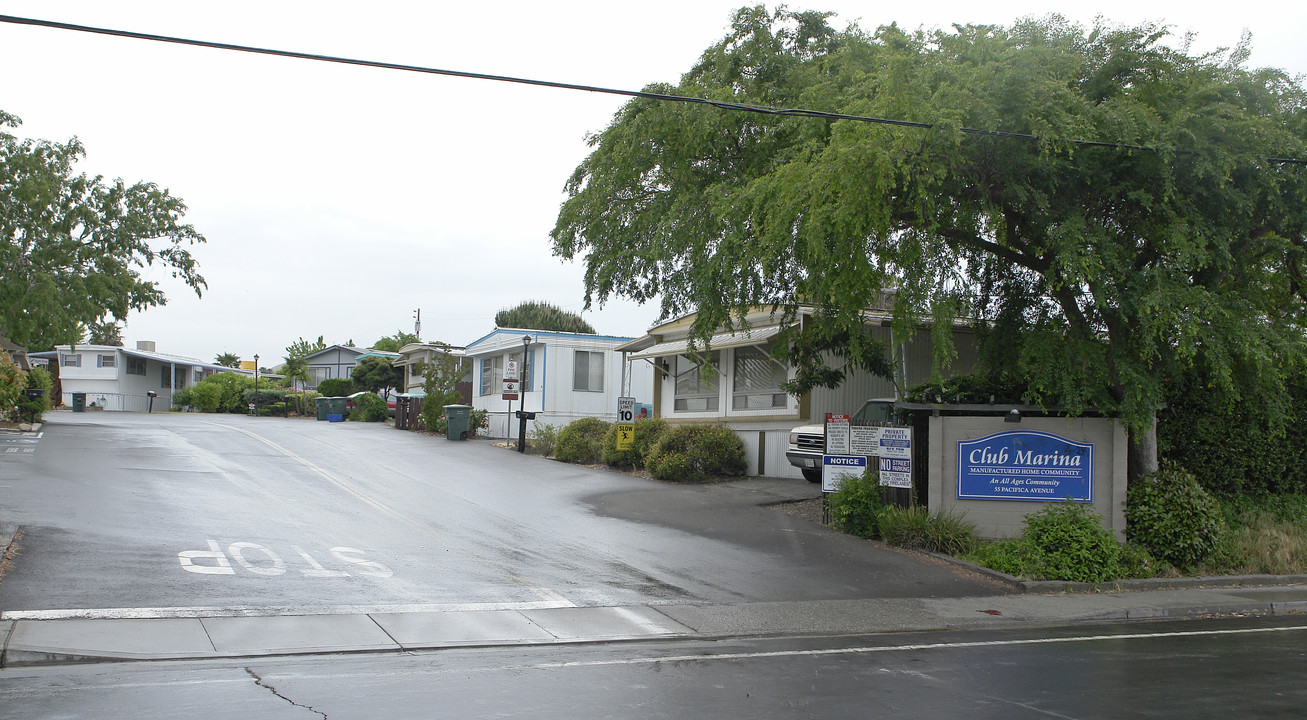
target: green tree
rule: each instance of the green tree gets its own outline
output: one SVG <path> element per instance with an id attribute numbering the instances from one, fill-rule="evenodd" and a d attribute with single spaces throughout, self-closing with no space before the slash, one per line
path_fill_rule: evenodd
<path id="1" fill-rule="evenodd" d="M 304 357 L 323 350 L 327 347 L 321 334 L 315 341 L 308 341 L 301 337 L 286 348 L 287 355 L 295 355 L 300 357 Z"/>
<path id="2" fill-rule="evenodd" d="M 546 302 L 536 301 L 527 301 L 513 308 L 501 310 L 496 314 L 495 323 L 498 328 L 526 329 L 589 334 L 596 334 L 595 329 L 579 315 L 566 311 Z"/>
<path id="3" fill-rule="evenodd" d="M 236 368 L 240 365 L 240 357 L 230 352 L 224 352 L 215 356 L 215 364 L 225 367 Z"/>
<path id="4" fill-rule="evenodd" d="M 423 375 L 423 391 L 427 394 L 424 404 L 429 403 L 436 407 L 452 404 L 462 404 L 464 400 L 454 387 L 466 376 L 463 357 L 452 355 L 447 344 L 438 341 L 432 344 L 439 347 L 434 360 L 422 363 L 416 370 Z"/>
<path id="5" fill-rule="evenodd" d="M 141 279 L 140 267 L 161 265 L 199 294 L 206 286 L 188 246 L 204 242 L 203 236 L 181 220 L 186 208 L 182 201 L 150 182 L 132 184 L 74 173 L 74 165 L 85 153 L 76 138 L 63 143 L 19 139 L 2 128 L 19 126 L 19 118 L 0 111 L 0 278 L 0 326 L 12 341 L 38 351 L 81 340 L 82 328 L 110 317 L 124 321 L 129 311 L 165 304 L 166 298 L 157 283 Z"/>
<path id="6" fill-rule="evenodd" d="M 1230 52 L 1196 57 L 1167 46 L 1164 27 L 1099 24 L 1087 31 L 1056 16 L 1004 26 L 970 26 L 906 33 L 894 26 L 833 32 L 824 13 L 769 12 L 758 6 L 737 11 L 728 37 L 708 49 L 678 85 L 648 89 L 721 103 L 816 109 L 825 115 L 751 112 L 641 97 L 628 101 L 572 176 L 552 237 L 556 254 L 585 260 L 586 303 L 616 295 L 644 301 L 659 297 L 664 317 L 697 310 L 694 335 L 704 340 L 747 307 L 772 306 L 783 320 L 793 320 L 802 304 L 817 308 L 813 318 L 781 339 L 802 380 L 791 389 L 839 383 L 844 368 L 827 368 L 813 347 L 844 334 L 850 363 L 870 361 L 883 349 L 861 340 L 862 310 L 890 297 L 897 331 L 931 323 L 939 367 L 953 358 L 949 328 L 960 315 L 984 332 L 983 359 L 1021 381 L 1028 401 L 1120 413 L 1132 431 L 1131 477 L 1156 466 L 1152 417 L 1167 400 L 1168 381 L 1185 368 L 1201 365 L 1223 394 L 1285 408 L 1285 374 L 1302 360 L 1307 216 L 1307 167 L 1270 158 L 1307 159 L 1307 103 L 1301 83 L 1279 71 L 1246 69 L 1247 40 Z M 912 126 L 850 118 L 889 118 Z"/>
<path id="7" fill-rule="evenodd" d="M 399 352 L 406 344 L 421 342 L 416 334 L 406 333 L 402 331 L 397 331 L 394 335 L 381 338 L 372 345 L 372 349 L 387 352 Z"/>
<path id="8" fill-rule="evenodd" d="M 116 322 L 107 320 L 91 323 L 87 328 L 89 344 L 119 347 L 123 347 L 122 332 L 122 326 Z"/>
<path id="9" fill-rule="evenodd" d="M 7 352 L 0 350 L 0 419 L 8 420 L 17 419 L 17 407 L 23 398 L 27 387 L 27 373 L 18 366 Z"/>
<path id="10" fill-rule="evenodd" d="M 376 393 L 382 393 L 388 397 L 391 390 L 402 385 L 403 381 L 403 369 L 393 367 L 389 358 L 379 357 L 368 357 L 360 359 L 351 372 L 351 378 L 356 388 Z"/>

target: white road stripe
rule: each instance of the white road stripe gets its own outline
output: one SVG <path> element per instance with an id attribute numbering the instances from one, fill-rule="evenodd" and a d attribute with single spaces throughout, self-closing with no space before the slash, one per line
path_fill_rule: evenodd
<path id="1" fill-rule="evenodd" d="M 1278 632 L 1305 631 L 1307 626 L 1226 630 L 1189 631 L 1081 636 L 1071 637 L 919 644 L 884 646 L 743 653 L 732 653 L 633 658 L 536 664 L 527 666 L 532 668 L 547 669 L 598 666 L 737 660 L 848 655 L 932 650 L 1086 642 L 1112 640 L 1124 640 L 1212 636 Z"/>

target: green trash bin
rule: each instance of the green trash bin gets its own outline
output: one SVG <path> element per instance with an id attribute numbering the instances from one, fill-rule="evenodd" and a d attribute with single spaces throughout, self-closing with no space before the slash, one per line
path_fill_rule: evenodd
<path id="1" fill-rule="evenodd" d="M 328 402 L 329 398 L 319 397 L 315 398 L 316 412 L 316 419 L 319 421 L 326 421 Z"/>
<path id="2" fill-rule="evenodd" d="M 86 405 L 86 393 L 76 393 L 72 393 L 72 412 L 84 412 Z"/>
<path id="3" fill-rule="evenodd" d="M 326 420 L 333 422 L 340 422 L 344 420 L 348 414 L 347 403 L 347 398 L 343 397 L 326 398 Z"/>
<path id="4" fill-rule="evenodd" d="M 443 405 L 447 428 L 447 440 L 465 440 L 469 438 L 471 406 L 465 405 Z"/>

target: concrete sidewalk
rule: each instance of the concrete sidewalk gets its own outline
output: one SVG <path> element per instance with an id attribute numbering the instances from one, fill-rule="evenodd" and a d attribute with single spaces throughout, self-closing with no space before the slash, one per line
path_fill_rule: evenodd
<path id="1" fill-rule="evenodd" d="M 1179 619 L 1218 615 L 1275 615 L 1307 612 L 1307 584 L 1261 587 L 1204 587 L 1101 593 L 1022 594 L 976 598 L 936 598 L 613 607 L 576 607 L 428 612 L 367 612 L 327 615 L 238 616 L 36 620 L 0 617 L 0 667 L 106 661 L 234 658 L 302 654 L 415 651 L 457 647 L 602 642 L 681 638 L 701 639 L 782 636 L 787 634 L 847 635 L 902 631 L 993 628 L 1122 620 Z"/>

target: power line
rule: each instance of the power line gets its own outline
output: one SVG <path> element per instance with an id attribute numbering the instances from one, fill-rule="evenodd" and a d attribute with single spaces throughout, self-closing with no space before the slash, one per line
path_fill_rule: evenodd
<path id="1" fill-rule="evenodd" d="M 207 48 L 350 65 L 500 82 L 506 82 L 544 87 L 650 99 L 661 101 L 708 105 L 719 109 L 789 117 L 804 117 L 829 120 L 842 120 L 930 130 L 935 124 L 794 108 L 781 108 L 713 100 L 704 98 L 608 88 L 594 86 L 454 70 L 273 49 L 119 30 L 5 15 L 0 15 L 0 22 Z M 1042 138 L 1032 134 L 968 128 L 963 127 L 958 132 L 974 135 L 1036 141 Z M 1132 144 L 1083 140 L 1069 140 L 1070 144 L 1080 147 L 1099 147 L 1153 152 L 1156 148 Z M 1307 165 L 1306 159 L 1270 157 L 1267 162 Z M 1176 154 L 1192 154 L 1188 151 L 1176 150 Z"/>

